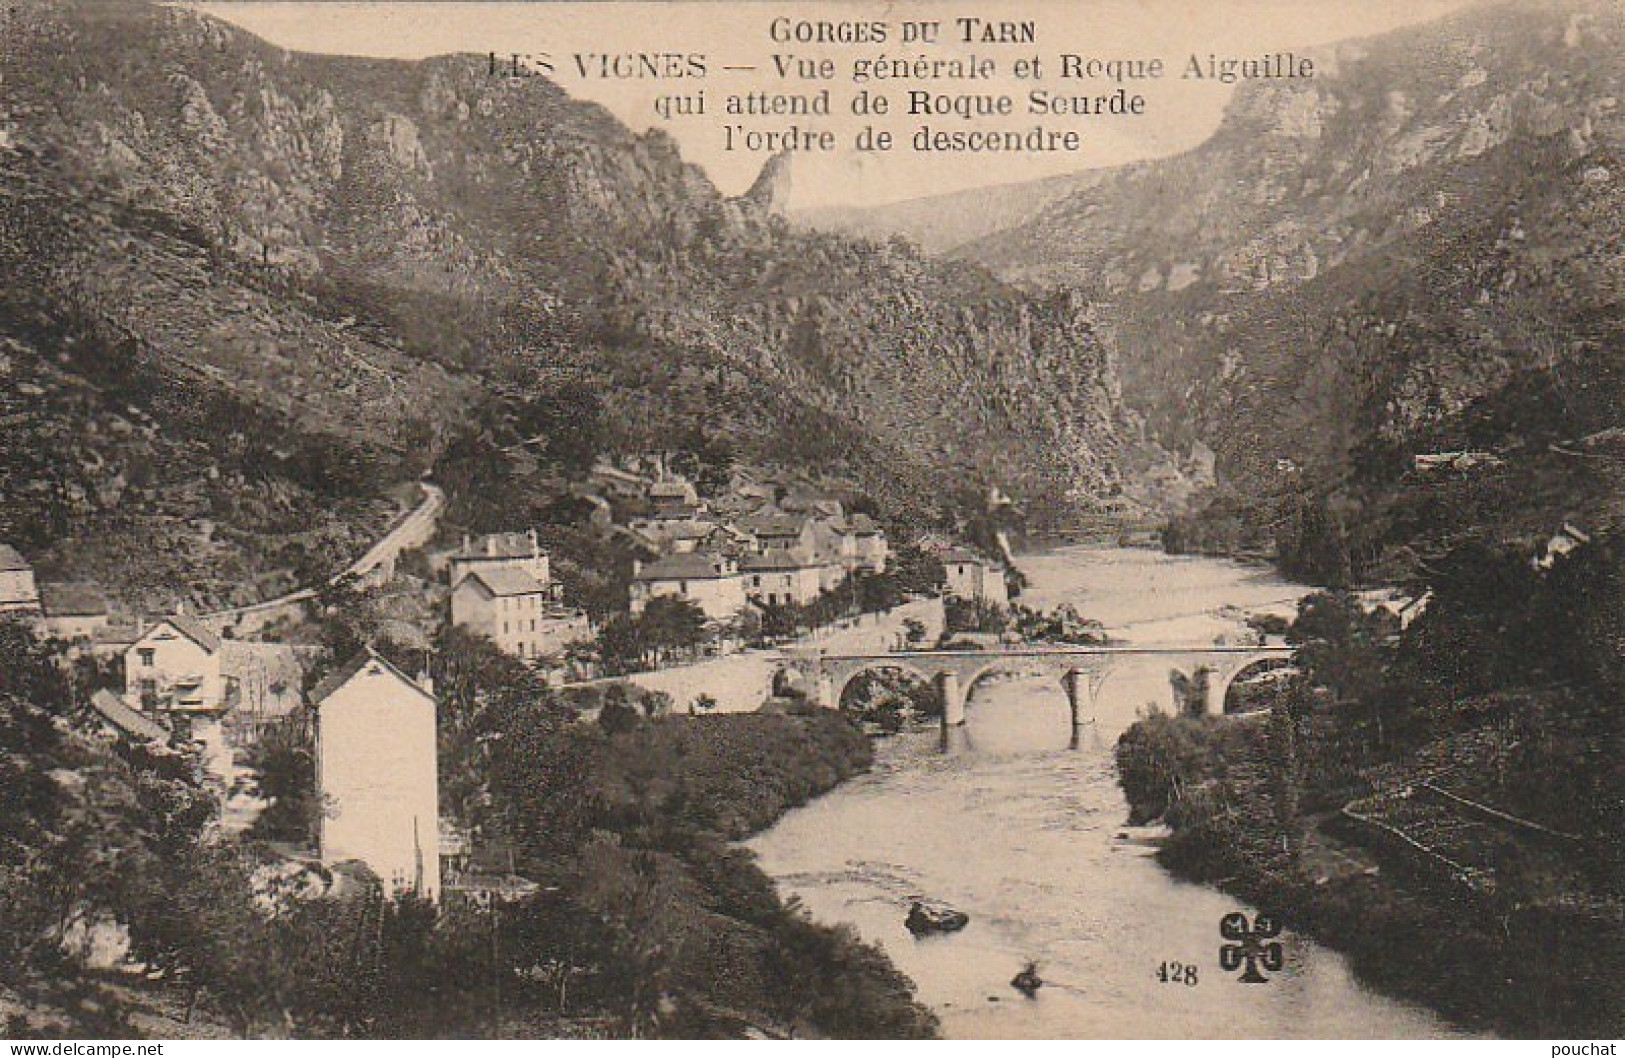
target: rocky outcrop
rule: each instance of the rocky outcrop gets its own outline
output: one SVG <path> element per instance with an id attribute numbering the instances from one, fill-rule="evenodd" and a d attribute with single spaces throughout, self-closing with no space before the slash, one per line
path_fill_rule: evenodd
<path id="1" fill-rule="evenodd" d="M 1412 454 L 1472 447 L 1542 453 L 1545 442 L 1614 426 L 1625 389 L 1615 363 L 1625 267 L 1617 245 L 1625 214 L 1620 161 L 1625 145 L 1625 24 L 1612 4 L 1576 0 L 1539 5 L 1500 3 L 1469 8 L 1436 23 L 1320 50 L 1314 80 L 1241 86 L 1212 139 L 1185 155 L 1077 177 L 1074 191 L 1020 223 L 955 251 L 1027 286 L 1078 285 L 1102 295 L 1101 321 L 1115 341 L 1124 392 L 1158 442 L 1176 452 L 1200 441 L 1214 448 L 1220 476 L 1260 500 L 1290 491 L 1359 493 L 1353 511 L 1396 495 Z M 1560 518 L 1549 484 L 1529 476 L 1501 508 Z M 1440 533 L 1464 532 L 1477 516 L 1457 503 L 1425 515 Z M 1561 500 L 1603 518 L 1608 505 L 1594 488 Z M 1423 519 L 1412 513 L 1393 541 L 1413 539 Z"/>
<path id="2" fill-rule="evenodd" d="M 969 922 L 969 916 L 963 912 L 934 901 L 913 901 L 905 920 L 905 926 L 916 937 L 935 934 L 956 932 L 965 928 Z"/>

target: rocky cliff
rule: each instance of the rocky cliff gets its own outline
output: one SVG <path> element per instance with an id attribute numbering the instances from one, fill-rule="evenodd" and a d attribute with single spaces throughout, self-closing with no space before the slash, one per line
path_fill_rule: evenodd
<path id="1" fill-rule="evenodd" d="M 1408 487 L 1416 455 L 1472 448 L 1497 451 L 1520 476 L 1498 486 L 1530 528 L 1570 514 L 1606 515 L 1606 489 L 1543 488 L 1569 472 L 1549 465 L 1547 445 L 1619 425 L 1622 319 L 1625 111 L 1625 19 L 1615 3 L 1487 3 L 1434 23 L 1323 49 L 1313 81 L 1248 83 L 1239 88 L 1217 133 L 1187 155 L 1075 177 L 1071 190 L 1018 223 L 953 250 L 1022 285 L 1080 288 L 1101 304 L 1101 329 L 1115 339 L 1126 401 L 1144 411 L 1155 434 L 1173 448 L 1203 439 L 1218 451 L 1220 472 L 1252 498 L 1283 491 L 1345 494 L 1355 512 Z M 1055 193 L 1048 183 L 1011 201 L 1039 202 Z M 1439 510 L 1451 533 L 1475 528 Z M 1532 507 L 1518 496 L 1572 497 Z M 878 231 L 905 214 L 872 217 Z"/>
<path id="2" fill-rule="evenodd" d="M 782 172 L 765 172 L 760 193 L 727 200 L 658 131 L 640 137 L 541 78 L 492 77 L 481 59 L 452 56 L 414 63 L 290 54 L 209 17 L 171 7 L 23 0 L 11 13 L 0 142 L 6 224 L 4 321 L 11 336 L 48 360 L 68 341 L 94 337 L 95 364 L 68 366 L 115 390 L 222 394 L 293 433 L 406 475 L 417 470 L 492 401 L 587 386 L 604 397 L 607 446 L 631 449 L 707 443 L 745 457 L 811 465 L 848 475 L 896 504 L 927 512 L 957 486 L 991 480 L 1039 503 L 1111 488 L 1119 426 L 1109 364 L 1086 307 L 1071 296 L 1028 296 L 970 265 L 929 262 L 904 249 L 791 231 L 771 210 Z"/>

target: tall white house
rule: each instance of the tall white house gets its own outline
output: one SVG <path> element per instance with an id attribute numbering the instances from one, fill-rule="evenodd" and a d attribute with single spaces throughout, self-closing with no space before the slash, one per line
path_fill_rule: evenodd
<path id="1" fill-rule="evenodd" d="M 413 891 L 430 900 L 439 899 L 440 865 L 436 721 L 437 701 L 429 689 L 410 678 L 369 649 L 321 681 L 312 692 L 311 705 L 315 719 L 318 794 L 325 808 L 319 826 L 319 853 L 325 864 L 359 859 L 377 874 L 390 894 Z"/>

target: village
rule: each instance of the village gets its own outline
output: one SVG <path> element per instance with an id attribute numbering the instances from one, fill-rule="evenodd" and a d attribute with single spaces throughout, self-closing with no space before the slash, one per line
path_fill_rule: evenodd
<path id="1" fill-rule="evenodd" d="M 724 712 L 782 705 L 787 691 L 776 676 L 765 685 L 692 675 L 726 657 L 816 639 L 841 631 L 881 650 L 921 645 L 931 624 L 908 615 L 950 599 L 968 616 L 957 631 L 975 637 L 976 615 L 1005 609 L 1019 577 L 1009 563 L 929 532 L 896 550 L 876 515 L 849 510 L 833 491 L 737 474 L 717 496 L 703 497 L 692 482 L 656 457 L 596 464 L 587 483 L 598 532 L 632 552 L 623 608 L 596 620 L 567 595 L 534 526 L 436 541 L 443 496 L 433 485 L 362 558 L 328 581 L 255 605 L 212 612 L 129 613 L 95 583 L 38 581 L 29 560 L 14 547 L 0 542 L 0 618 L 22 621 L 59 650 L 63 665 L 85 665 L 101 683 L 88 698 L 93 721 L 110 743 L 186 755 L 221 802 L 219 830 L 228 837 L 245 833 L 268 806 L 252 763 L 263 742 L 291 730 L 310 745 L 320 814 L 308 840 L 279 843 L 291 871 L 308 870 L 318 891 L 343 890 L 360 866 L 391 896 L 409 893 L 434 901 L 453 895 L 480 903 L 535 888 L 496 860 L 440 800 L 439 703 L 427 660 L 437 635 L 457 629 L 524 666 L 540 685 L 595 698 L 628 677 L 644 681 L 645 708 L 686 716 L 724 706 Z M 416 650 L 423 663 L 415 671 L 362 638 L 342 657 L 308 635 L 309 619 L 369 596 L 429 618 L 384 621 L 378 638 Z"/>

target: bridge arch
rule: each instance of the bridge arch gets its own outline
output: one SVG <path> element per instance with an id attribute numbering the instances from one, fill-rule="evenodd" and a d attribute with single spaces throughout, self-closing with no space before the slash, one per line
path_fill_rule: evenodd
<path id="1" fill-rule="evenodd" d="M 832 679 L 830 683 L 828 706 L 839 709 L 844 708 L 847 694 L 857 680 L 864 675 L 887 672 L 900 672 L 928 686 L 939 687 L 941 680 L 906 659 L 877 658 L 864 664 L 858 665 Z"/>
<path id="2" fill-rule="evenodd" d="M 1256 655 L 1245 658 L 1240 664 L 1230 669 L 1224 678 L 1218 680 L 1218 686 L 1212 690 L 1211 708 L 1218 715 L 1231 715 L 1239 710 L 1231 710 L 1230 695 L 1236 684 L 1250 677 L 1273 671 L 1295 670 L 1295 658 L 1272 653 Z M 1209 678 L 1214 679 L 1219 674 L 1215 674 Z"/>

